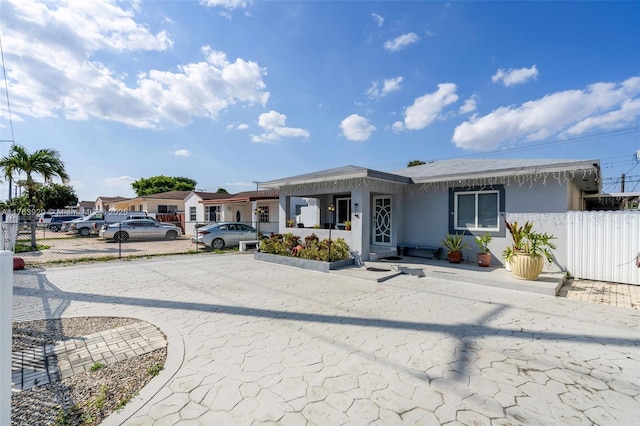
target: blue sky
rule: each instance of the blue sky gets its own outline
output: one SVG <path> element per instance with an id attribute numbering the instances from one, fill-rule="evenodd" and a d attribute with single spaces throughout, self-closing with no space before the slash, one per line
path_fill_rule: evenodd
<path id="1" fill-rule="evenodd" d="M 640 168 L 636 154 L 640 149 L 640 2 L 429 2 L 204 0 L 200 1 L 64 1 L 0 0 L 0 27 L 11 121 L 4 89 L 0 101 L 0 140 L 13 140 L 29 149 L 52 148 L 59 150 L 80 200 L 94 200 L 99 196 L 133 196 L 131 181 L 162 174 L 196 179 L 198 189 L 214 191 L 221 187 L 233 192 L 255 189 L 257 182 L 351 164 L 386 171 L 401 169 L 410 161 L 460 158 L 561 158 L 601 160 L 604 191 L 618 192 L 621 173 L 627 173 L 626 191 L 640 191 Z M 11 143 L 0 143 L 0 155 L 7 155 Z M 8 188 L 0 184 L 0 198 L 7 198 Z"/>

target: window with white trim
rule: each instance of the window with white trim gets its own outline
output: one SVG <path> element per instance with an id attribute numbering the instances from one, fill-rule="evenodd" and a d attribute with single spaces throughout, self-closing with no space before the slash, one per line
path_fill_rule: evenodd
<path id="1" fill-rule="evenodd" d="M 158 213 L 165 214 L 176 213 L 178 210 L 178 206 L 176 205 L 158 205 Z"/>
<path id="2" fill-rule="evenodd" d="M 190 206 L 189 209 L 189 219 L 191 222 L 195 222 L 197 220 L 197 216 L 196 207 L 194 206 Z"/>
<path id="3" fill-rule="evenodd" d="M 500 191 L 496 190 L 489 190 L 485 191 L 467 191 L 454 193 L 454 229 L 457 231 L 491 231 L 495 232 L 499 231 Z"/>
<path id="4" fill-rule="evenodd" d="M 269 221 L 269 206 L 265 205 L 263 206 L 259 206 L 258 208 L 260 212 L 259 222 L 262 223 L 268 223 Z"/>
<path id="5" fill-rule="evenodd" d="M 205 219 L 209 222 L 221 222 L 222 220 L 222 211 L 221 206 L 217 205 L 209 205 L 211 206 L 206 206 L 205 211 Z"/>
<path id="6" fill-rule="evenodd" d="M 351 200 L 350 196 L 345 198 L 336 198 L 336 223 L 342 224 L 347 221 L 351 221 Z"/>

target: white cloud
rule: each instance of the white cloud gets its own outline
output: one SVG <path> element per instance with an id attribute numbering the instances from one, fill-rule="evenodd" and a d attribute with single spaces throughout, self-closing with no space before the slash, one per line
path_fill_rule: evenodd
<path id="1" fill-rule="evenodd" d="M 477 109 L 476 96 L 474 95 L 467 99 L 460 108 L 459 111 L 462 114 L 464 114 L 472 112 L 476 110 Z"/>
<path id="2" fill-rule="evenodd" d="M 252 2 L 248 0 L 201 0 L 200 3 L 208 7 L 220 7 L 231 10 L 238 8 L 245 8 Z"/>
<path id="3" fill-rule="evenodd" d="M 237 126 L 237 130 L 245 130 L 249 128 L 250 127 L 246 124 L 242 123 Z"/>
<path id="4" fill-rule="evenodd" d="M 389 40 L 384 43 L 385 50 L 392 52 L 396 52 L 401 50 L 410 45 L 419 41 L 419 36 L 412 32 L 400 36 L 392 40 Z"/>
<path id="5" fill-rule="evenodd" d="M 389 93 L 396 91 L 400 89 L 400 84 L 404 78 L 402 77 L 394 77 L 396 78 L 387 79 L 383 81 L 382 89 L 377 86 L 379 85 L 378 81 L 374 81 L 371 86 L 371 87 L 367 89 L 366 94 L 369 98 L 379 98 L 385 96 Z"/>
<path id="6" fill-rule="evenodd" d="M 131 183 L 138 179 L 128 176 L 118 176 L 120 177 L 105 178 L 104 181 L 105 185 L 111 187 L 131 189 Z"/>
<path id="7" fill-rule="evenodd" d="M 505 87 L 511 86 L 517 84 L 522 84 L 532 79 L 536 80 L 539 73 L 535 64 L 530 68 L 510 69 L 508 70 L 500 69 L 491 77 L 493 82 L 496 83 L 501 81 Z"/>
<path id="8" fill-rule="evenodd" d="M 403 121 L 397 121 L 393 123 L 392 127 L 392 131 L 396 132 L 394 133 L 399 133 L 406 130 L 405 126 Z"/>
<path id="9" fill-rule="evenodd" d="M 371 15 L 374 20 L 379 27 L 380 27 L 383 25 L 384 21 L 384 17 L 381 16 L 381 15 L 374 13 L 371 14 Z"/>
<path id="10" fill-rule="evenodd" d="M 189 157 L 190 153 L 188 150 L 184 149 L 180 149 L 173 152 L 174 155 L 177 156 L 185 157 Z"/>
<path id="11" fill-rule="evenodd" d="M 630 124 L 640 117 L 640 77 L 632 77 L 619 84 L 613 83 L 597 83 L 590 85 L 584 90 L 570 90 L 549 94 L 539 99 L 526 102 L 518 107 L 501 107 L 484 116 L 475 115 L 469 120 L 456 127 L 452 140 L 457 147 L 468 149 L 483 150 L 495 149 L 506 141 L 529 140 L 538 140 L 553 136 L 562 137 L 580 135 L 588 130 L 599 129 L 606 130 Z"/>
<path id="12" fill-rule="evenodd" d="M 230 61 L 223 52 L 218 52 L 206 46 L 202 48 L 203 61 L 174 66 L 172 71 L 152 69 L 139 72 L 134 82 L 123 70 L 110 69 L 95 57 L 105 52 L 114 57 L 132 52 L 147 51 L 162 52 L 172 48 L 174 42 L 164 30 L 153 35 L 148 29 L 149 24 L 136 21 L 137 8 L 145 4 L 135 2 L 132 9 L 120 8 L 121 3 L 97 2 L 57 2 L 37 3 L 26 0 L 5 0 L 2 5 L 3 21 L 3 45 L 7 66 L 7 76 L 12 89 L 12 112 L 19 121 L 20 116 L 51 117 L 62 115 L 71 120 L 87 120 L 93 118 L 118 122 L 141 128 L 158 128 L 168 121 L 183 126 L 196 117 L 215 119 L 219 113 L 237 103 L 266 103 L 269 96 L 262 78 L 266 72 L 254 62 L 240 58 Z M 127 55 L 122 62 L 132 62 Z"/>
<path id="13" fill-rule="evenodd" d="M 354 141 L 367 141 L 376 129 L 373 125 L 371 125 L 367 119 L 356 114 L 352 114 L 341 122 L 340 127 L 344 136 L 349 140 Z"/>
<path id="14" fill-rule="evenodd" d="M 405 109 L 404 114 L 404 123 L 395 122 L 393 126 L 394 131 L 398 131 L 406 129 L 411 130 L 418 130 L 423 129 L 428 126 L 441 116 L 444 108 L 458 100 L 458 95 L 456 94 L 457 86 L 452 83 L 442 83 L 437 85 L 438 89 L 435 92 L 426 94 L 420 97 L 415 99 L 413 104 Z"/>
<path id="15" fill-rule="evenodd" d="M 285 125 L 286 117 L 285 115 L 272 110 L 259 116 L 258 125 L 266 131 L 260 135 L 252 135 L 252 141 L 257 143 L 275 141 L 285 138 L 309 138 L 309 132 L 303 129 L 287 127 Z"/>

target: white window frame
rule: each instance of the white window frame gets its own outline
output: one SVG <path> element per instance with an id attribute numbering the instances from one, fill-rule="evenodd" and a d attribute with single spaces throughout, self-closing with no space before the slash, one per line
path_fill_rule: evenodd
<path id="1" fill-rule="evenodd" d="M 196 222 L 197 220 L 197 207 L 195 206 L 190 206 L 189 209 L 189 221 L 192 222 Z"/>
<path id="2" fill-rule="evenodd" d="M 260 212 L 258 220 L 260 223 L 269 223 L 270 214 L 269 213 L 269 206 L 267 205 L 263 205 L 261 206 L 257 206 L 260 211 Z"/>
<path id="3" fill-rule="evenodd" d="M 212 222 L 221 222 L 222 220 L 222 209 L 220 205 L 209 205 L 205 206 L 205 221 L 210 222 L 211 222 L 211 212 L 213 211 L 215 214 L 215 220 Z"/>
<path id="4" fill-rule="evenodd" d="M 455 231 L 476 231 L 499 232 L 500 222 L 500 190 L 483 190 L 481 191 L 460 191 L 454 193 L 454 220 L 453 225 Z M 495 213 L 496 217 L 496 227 L 492 228 L 478 227 L 478 195 L 482 195 L 485 194 L 497 194 L 496 203 L 496 209 Z M 475 226 L 471 227 L 461 227 L 457 226 L 458 222 L 458 214 L 459 210 L 458 205 L 458 198 L 461 194 L 466 196 L 475 195 Z"/>
<path id="5" fill-rule="evenodd" d="M 335 201 L 336 209 L 336 223 L 341 225 L 344 224 L 344 221 L 340 222 L 339 223 L 338 218 L 340 218 L 341 214 L 340 207 L 340 201 L 346 200 L 347 206 L 347 214 L 346 212 L 347 221 L 351 221 L 351 197 L 336 197 Z"/>

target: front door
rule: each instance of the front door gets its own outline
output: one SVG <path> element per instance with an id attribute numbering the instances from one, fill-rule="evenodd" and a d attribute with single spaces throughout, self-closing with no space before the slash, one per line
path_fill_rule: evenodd
<path id="1" fill-rule="evenodd" d="M 392 245 L 392 227 L 391 204 L 391 197 L 383 196 L 377 196 L 373 198 L 373 244 L 378 245 Z"/>

